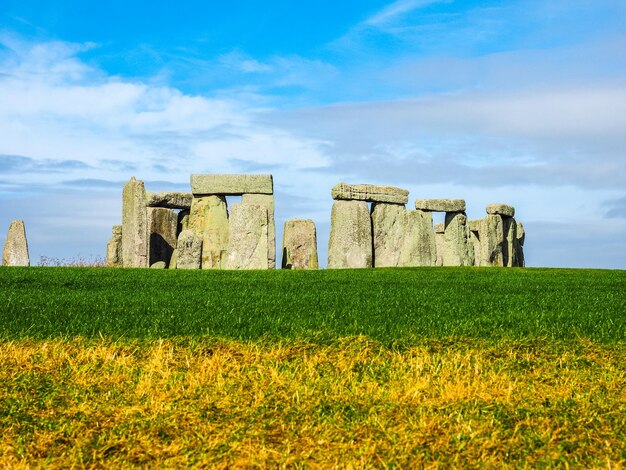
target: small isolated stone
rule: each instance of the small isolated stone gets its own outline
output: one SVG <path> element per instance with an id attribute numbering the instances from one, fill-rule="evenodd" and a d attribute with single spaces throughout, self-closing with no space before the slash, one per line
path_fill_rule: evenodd
<path id="1" fill-rule="evenodd" d="M 194 174 L 190 177 L 192 193 L 195 195 L 242 195 L 247 193 L 266 194 L 273 194 L 273 179 L 272 175 L 266 174 Z"/>
<path id="2" fill-rule="evenodd" d="M 176 269 L 200 269 L 201 265 L 202 245 L 202 239 L 192 230 L 185 230 L 179 234 L 176 252 Z"/>
<path id="3" fill-rule="evenodd" d="M 285 222 L 283 236 L 283 248 L 282 269 L 288 269 L 299 270 L 318 269 L 318 261 L 316 231 L 315 223 L 312 220 L 292 219 Z"/>
<path id="4" fill-rule="evenodd" d="M 332 188 L 332 198 L 336 200 L 350 200 L 387 203 L 404 204 L 408 203 L 408 190 L 389 186 L 380 186 L 365 184 L 360 184 L 352 185 L 345 183 L 339 183 Z"/>
<path id="5" fill-rule="evenodd" d="M 30 266 L 30 262 L 24 220 L 14 220 L 10 225 L 4 245 L 2 256 L 2 266 Z"/>
<path id="6" fill-rule="evenodd" d="M 122 225 L 114 225 L 112 229 L 112 236 L 107 244 L 106 257 L 106 262 L 108 267 L 122 267 Z"/>
<path id="7" fill-rule="evenodd" d="M 464 212 L 466 209 L 466 203 L 464 199 L 417 199 L 415 202 L 415 209 L 419 210 L 435 212 Z"/>
<path id="8" fill-rule="evenodd" d="M 371 219 L 367 202 L 354 200 L 350 201 L 337 200 L 333 203 L 331 217 L 331 228 L 328 252 L 328 269 L 353 268 L 371 268 L 373 255 Z"/>
<path id="9" fill-rule="evenodd" d="M 265 270 L 269 268 L 268 257 L 268 208 L 258 205 L 240 203 L 232 205 L 230 216 L 229 243 L 224 263 L 224 269 L 243 270 Z"/>
<path id="10" fill-rule="evenodd" d="M 497 203 L 487 204 L 486 210 L 487 214 L 507 216 L 508 217 L 514 217 L 515 213 L 514 207 L 505 204 Z"/>
<path id="11" fill-rule="evenodd" d="M 165 262 L 163 261 L 157 261 L 150 266 L 150 268 L 155 269 L 164 269 L 167 267 Z"/>
<path id="12" fill-rule="evenodd" d="M 193 196 L 191 193 L 173 192 L 148 193 L 146 197 L 147 199 L 146 205 L 149 207 L 157 207 L 173 209 L 190 209 Z"/>

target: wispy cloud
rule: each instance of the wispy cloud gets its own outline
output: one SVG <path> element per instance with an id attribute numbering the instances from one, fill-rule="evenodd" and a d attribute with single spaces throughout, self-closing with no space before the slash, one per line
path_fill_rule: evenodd
<path id="1" fill-rule="evenodd" d="M 447 2 L 447 0 L 397 0 L 365 20 L 356 28 L 365 26 L 376 27 L 384 27 L 389 25 L 402 18 L 402 16 L 419 8 L 436 3 Z"/>

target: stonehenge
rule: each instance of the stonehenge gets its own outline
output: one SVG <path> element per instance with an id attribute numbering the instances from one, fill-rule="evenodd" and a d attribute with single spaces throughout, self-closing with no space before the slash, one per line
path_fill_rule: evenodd
<path id="1" fill-rule="evenodd" d="M 11 222 L 4 245 L 2 255 L 2 266 L 20 266 L 25 267 L 30 266 L 30 262 L 28 246 L 25 229 L 25 225 L 23 220 L 15 220 Z"/>
<path id="2" fill-rule="evenodd" d="M 148 267 L 174 269 L 188 269 L 267 270 L 276 268 L 276 238 L 273 175 L 254 174 L 236 175 L 214 174 L 193 174 L 190 178 L 191 192 L 147 192 L 142 181 L 132 177 L 124 186 L 122 193 L 122 224 L 114 226 L 112 236 L 107 245 L 107 267 Z M 485 218 L 468 221 L 465 199 L 415 199 L 414 209 L 407 209 L 409 190 L 391 186 L 339 183 L 330 190 L 333 200 L 327 264 L 328 269 L 395 267 L 464 266 L 523 267 L 525 233 L 522 223 L 515 221 L 515 207 L 500 203 L 487 204 Z M 294 270 L 319 269 L 316 226 L 312 220 L 292 219 L 285 222 L 283 234 L 281 268 Z M 433 224 L 433 212 L 442 213 L 443 223 Z M 230 196 L 241 196 L 241 202 L 228 206 Z"/>

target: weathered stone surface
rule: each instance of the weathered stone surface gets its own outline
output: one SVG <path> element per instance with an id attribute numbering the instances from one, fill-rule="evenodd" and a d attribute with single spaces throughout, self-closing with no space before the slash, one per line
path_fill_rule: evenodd
<path id="1" fill-rule="evenodd" d="M 190 209 L 193 197 L 191 193 L 173 192 L 168 192 L 152 193 L 148 192 L 146 195 L 146 205 L 149 207 L 159 207 L 173 209 Z"/>
<path id="2" fill-rule="evenodd" d="M 149 265 L 151 267 L 158 262 L 163 261 L 166 267 L 169 267 L 171 258 L 177 243 L 177 237 L 178 215 L 174 210 L 165 208 L 153 207 L 148 207 L 147 213 Z"/>
<path id="3" fill-rule="evenodd" d="M 482 223 L 482 219 L 475 219 L 471 220 L 468 220 L 467 225 L 470 230 L 475 232 L 479 232 Z"/>
<path id="4" fill-rule="evenodd" d="M 114 225 L 112 229 L 112 236 L 109 240 L 107 244 L 106 255 L 106 262 L 108 267 L 120 267 L 123 265 L 122 260 L 122 225 Z"/>
<path id="5" fill-rule="evenodd" d="M 466 209 L 466 203 L 464 199 L 417 199 L 415 202 L 415 208 L 419 210 L 437 212 L 464 212 Z"/>
<path id="6" fill-rule="evenodd" d="M 469 241 L 472 247 L 474 255 L 474 266 L 480 266 L 481 251 L 481 247 L 479 235 L 479 231 L 470 229 L 468 233 L 469 235 Z"/>
<path id="7" fill-rule="evenodd" d="M 516 227 L 517 225 L 515 219 L 511 217 L 503 217 L 503 229 L 505 237 L 505 242 L 503 246 L 503 262 L 504 266 L 509 267 L 517 266 L 516 253 L 516 242 L 517 238 L 516 233 Z"/>
<path id="8" fill-rule="evenodd" d="M 496 203 L 486 205 L 486 210 L 487 214 L 494 215 L 500 215 L 510 217 L 514 217 L 515 213 L 514 207 L 504 204 Z"/>
<path id="9" fill-rule="evenodd" d="M 467 218 L 464 212 L 447 212 L 445 220 L 444 242 L 443 253 L 443 266 L 474 266 L 474 251 L 469 238 L 469 230 L 467 227 Z"/>
<path id="10" fill-rule="evenodd" d="M 525 262 L 524 251 L 523 247 L 525 240 L 525 231 L 522 222 L 517 222 L 516 233 L 516 241 L 515 245 L 516 255 L 516 266 L 521 267 L 525 267 Z"/>
<path id="11" fill-rule="evenodd" d="M 201 265 L 202 249 L 202 239 L 192 230 L 185 230 L 180 233 L 177 241 L 176 258 L 176 269 L 200 269 Z"/>
<path id="12" fill-rule="evenodd" d="M 242 195 L 247 193 L 264 194 L 273 194 L 273 179 L 272 175 L 264 174 L 193 174 L 191 177 L 191 187 L 193 195 Z"/>
<path id="13" fill-rule="evenodd" d="M 158 261 L 150 265 L 150 268 L 153 269 L 166 269 L 167 267 L 165 262 L 163 261 Z"/>
<path id="14" fill-rule="evenodd" d="M 30 266 L 28 246 L 25 229 L 25 225 L 23 220 L 14 220 L 10 224 L 3 248 L 2 257 L 2 266 Z"/>
<path id="15" fill-rule="evenodd" d="M 268 212 L 266 207 L 259 205 L 241 203 L 232 205 L 230 217 L 229 244 L 224 262 L 225 269 L 253 270 L 269 269 L 268 256 Z"/>
<path id="16" fill-rule="evenodd" d="M 328 252 L 328 269 L 351 268 L 368 268 L 372 267 L 373 252 L 372 247 L 372 234 L 371 221 L 367 201 L 347 201 L 339 200 L 334 202 L 332 209 L 331 222 L 331 229 Z"/>
<path id="17" fill-rule="evenodd" d="M 123 190 L 122 229 L 122 259 L 124 267 L 147 267 L 148 259 L 148 235 L 147 224 L 146 193 L 143 181 L 135 179 L 133 176 L 124 186 Z"/>
<path id="18" fill-rule="evenodd" d="M 504 266 L 504 259 L 503 255 L 505 238 L 503 219 L 500 215 L 488 214 L 482 221 L 480 232 L 481 253 L 480 266 L 496 266 L 500 267 Z"/>
<path id="19" fill-rule="evenodd" d="M 371 212 L 373 244 L 373 267 L 395 267 L 399 266 L 401 250 L 403 245 L 407 226 L 407 212 L 405 206 L 401 204 L 379 203 L 372 203 Z"/>
<path id="20" fill-rule="evenodd" d="M 339 183 L 332 188 L 332 197 L 336 200 L 350 200 L 387 203 L 404 204 L 408 203 L 408 191 L 400 188 L 388 186 L 380 186 L 365 184 L 352 185 L 344 183 Z"/>
<path id="21" fill-rule="evenodd" d="M 266 194 L 244 194 L 242 197 L 242 204 L 249 204 L 260 205 L 266 208 L 268 212 L 268 235 L 269 239 L 268 244 L 268 263 L 269 269 L 275 269 L 276 265 L 276 234 L 274 212 L 274 196 Z"/>
<path id="22" fill-rule="evenodd" d="M 438 223 L 434 225 L 434 229 L 435 233 L 439 233 L 443 234 L 445 231 L 445 224 L 443 223 Z"/>
<path id="23" fill-rule="evenodd" d="M 443 266 L 444 239 L 444 232 L 435 232 L 436 252 L 436 266 L 440 267 Z"/>
<path id="24" fill-rule="evenodd" d="M 406 212 L 406 226 L 404 240 L 400 252 L 400 258 L 398 266 L 406 267 L 417 266 L 435 266 L 437 261 L 437 249 L 434 229 L 433 224 L 432 213 L 427 211 L 416 210 Z"/>
<path id="25" fill-rule="evenodd" d="M 208 196 L 198 197 L 193 199 L 188 222 L 188 229 L 193 230 L 202 240 L 202 269 L 218 269 L 222 268 L 223 260 L 228 247 L 229 233 L 229 223 L 227 205 L 225 196 L 220 196 L 212 195 Z"/>
<path id="26" fill-rule="evenodd" d="M 318 258 L 317 249 L 316 228 L 314 222 L 309 219 L 305 220 L 299 219 L 292 219 L 285 222 L 283 235 L 282 266 L 283 269 L 303 270 L 312 269 L 318 269 Z"/>
<path id="27" fill-rule="evenodd" d="M 184 230 L 188 229 L 190 210 L 181 210 L 178 214 L 178 224 L 177 233 L 179 234 Z"/>

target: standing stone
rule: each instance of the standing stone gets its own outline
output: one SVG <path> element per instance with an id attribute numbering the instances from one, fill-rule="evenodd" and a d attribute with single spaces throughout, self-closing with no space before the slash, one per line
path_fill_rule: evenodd
<path id="1" fill-rule="evenodd" d="M 196 233 L 202 240 L 202 269 L 220 269 L 228 246 L 229 236 L 229 225 L 227 205 L 225 196 L 210 195 L 193 199 L 189 215 L 188 228 Z"/>
<path id="2" fill-rule="evenodd" d="M 404 242 L 407 220 L 405 206 L 401 204 L 381 203 L 372 203 L 371 213 L 373 237 L 373 267 L 395 267 L 399 266 L 401 251 Z"/>
<path id="3" fill-rule="evenodd" d="M 2 266 L 30 266 L 28 246 L 25 229 L 25 225 L 23 220 L 15 220 L 11 222 L 3 248 L 2 259 Z"/>
<path id="4" fill-rule="evenodd" d="M 436 253 L 436 266 L 440 267 L 443 266 L 444 239 L 445 225 L 444 223 L 439 223 L 434 226 L 435 231 Z"/>
<path id="5" fill-rule="evenodd" d="M 504 266 L 509 267 L 517 266 L 516 255 L 516 222 L 513 217 L 502 217 L 503 221 L 503 229 L 505 238 L 505 242 L 503 245 L 503 262 Z"/>
<path id="6" fill-rule="evenodd" d="M 268 258 L 268 211 L 266 207 L 259 205 L 241 203 L 233 205 L 231 210 L 228 248 L 224 262 L 226 269 L 243 269 L 247 270 L 262 269 L 268 269 L 269 265 Z"/>
<path id="7" fill-rule="evenodd" d="M 480 238 L 480 230 L 481 222 L 480 218 L 475 220 L 469 220 L 467 223 L 469 239 L 473 248 L 474 254 L 474 266 L 480 266 L 481 251 Z"/>
<path id="8" fill-rule="evenodd" d="M 311 220 L 292 219 L 285 222 L 283 236 L 283 244 L 282 269 L 288 269 L 299 270 L 318 269 L 318 262 L 316 232 L 315 223 Z"/>
<path id="9" fill-rule="evenodd" d="M 122 230 L 122 259 L 124 267 L 147 267 L 148 259 L 148 241 L 146 199 L 146 193 L 143 181 L 135 179 L 133 176 L 124 186 L 123 191 Z"/>
<path id="10" fill-rule="evenodd" d="M 106 252 L 106 262 L 108 267 L 122 267 L 122 225 L 114 225 L 112 229 L 112 236 L 108 242 Z"/>
<path id="11" fill-rule="evenodd" d="M 171 259 L 177 243 L 177 237 L 178 215 L 175 211 L 165 208 L 149 207 L 147 210 L 147 216 L 149 252 L 149 266 L 151 267 L 156 263 L 163 262 L 169 268 Z"/>
<path id="12" fill-rule="evenodd" d="M 521 267 L 525 267 L 525 261 L 523 247 L 525 240 L 525 231 L 522 222 L 516 222 L 517 225 L 516 230 L 516 242 L 515 246 L 516 252 L 516 262 L 517 262 L 516 266 Z"/>
<path id="13" fill-rule="evenodd" d="M 443 266 L 474 266 L 474 255 L 473 248 L 469 239 L 467 224 L 467 218 L 464 212 L 447 212 L 445 218 L 444 242 L 443 253 Z"/>
<path id="14" fill-rule="evenodd" d="M 403 244 L 400 250 L 400 255 L 399 266 L 405 267 L 424 266 L 435 266 L 437 262 L 437 254 L 436 235 L 433 226 L 432 212 L 416 210 L 406 212 L 406 230 Z"/>
<path id="15" fill-rule="evenodd" d="M 504 260 L 503 255 L 505 239 L 504 225 L 501 215 L 489 214 L 482 220 L 480 231 L 481 255 L 480 266 L 496 266 L 500 267 L 504 266 Z"/>
<path id="16" fill-rule="evenodd" d="M 244 194 L 242 197 L 242 204 L 249 204 L 260 205 L 266 208 L 268 212 L 268 234 L 269 238 L 268 253 L 268 263 L 269 269 L 275 269 L 276 265 L 276 236 L 274 214 L 274 196 L 270 194 Z"/>
<path id="17" fill-rule="evenodd" d="M 192 230 L 183 230 L 178 237 L 176 252 L 176 269 L 200 269 L 201 265 L 202 247 L 202 239 Z"/>
<path id="18" fill-rule="evenodd" d="M 188 210 L 181 210 L 178 214 L 177 234 L 179 234 L 184 230 L 188 229 L 190 211 Z"/>
<path id="19" fill-rule="evenodd" d="M 333 203 L 331 219 L 331 229 L 328 252 L 328 269 L 351 268 L 371 268 L 373 254 L 371 221 L 367 201 L 350 201 L 338 200 Z"/>

